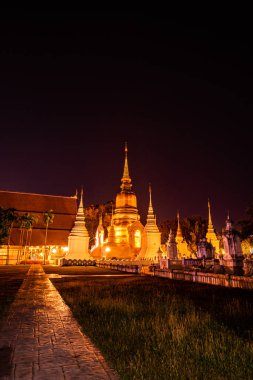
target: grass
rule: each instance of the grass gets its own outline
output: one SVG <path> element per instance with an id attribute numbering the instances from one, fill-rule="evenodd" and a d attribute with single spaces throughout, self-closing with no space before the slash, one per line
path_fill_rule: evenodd
<path id="1" fill-rule="evenodd" d="M 5 316 L 9 309 L 10 305 L 13 301 L 16 295 L 16 294 L 22 283 L 26 273 L 27 273 L 30 266 L 18 265 L 12 266 L 14 265 L 1 265 L 0 268 L 0 327 L 4 320 Z"/>
<path id="2" fill-rule="evenodd" d="M 235 289 L 227 289 L 181 282 L 175 282 L 160 278 L 134 276 L 130 277 L 97 277 L 97 268 L 91 268 L 95 278 L 89 276 L 81 278 L 61 278 L 52 280 L 80 323 L 84 331 L 101 350 L 107 360 L 118 372 L 122 379 L 143 379 L 147 380 L 166 379 L 253 379 L 253 345 L 252 341 L 253 331 L 253 297 L 252 293 Z M 58 273 L 70 270 L 74 274 L 76 269 L 80 273 L 79 268 L 57 268 Z M 82 268 L 82 273 L 85 273 L 86 268 Z M 52 269 L 45 268 L 47 272 Z"/>

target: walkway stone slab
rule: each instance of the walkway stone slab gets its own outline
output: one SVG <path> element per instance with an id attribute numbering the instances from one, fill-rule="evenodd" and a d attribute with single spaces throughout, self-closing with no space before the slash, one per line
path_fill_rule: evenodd
<path id="1" fill-rule="evenodd" d="M 92 343 L 88 337 L 83 334 L 69 307 L 65 304 L 59 293 L 46 275 L 41 265 L 32 265 L 19 290 L 0 333 L 0 379 L 51 380 L 68 380 L 87 379 L 100 380 L 119 380 L 118 375 L 107 364 L 101 353 Z"/>

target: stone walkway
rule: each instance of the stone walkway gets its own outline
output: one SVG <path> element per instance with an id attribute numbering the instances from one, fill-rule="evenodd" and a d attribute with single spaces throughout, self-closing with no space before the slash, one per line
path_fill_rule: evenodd
<path id="1" fill-rule="evenodd" d="M 83 335 L 69 308 L 65 304 L 57 290 L 45 274 L 40 264 L 32 265 L 11 307 L 3 328 L 0 333 L 0 379 L 41 379 L 52 380 L 71 379 L 76 380 L 81 379 L 90 380 L 118 379 L 117 375 L 106 363 L 101 353 L 91 342 L 87 336 Z"/>

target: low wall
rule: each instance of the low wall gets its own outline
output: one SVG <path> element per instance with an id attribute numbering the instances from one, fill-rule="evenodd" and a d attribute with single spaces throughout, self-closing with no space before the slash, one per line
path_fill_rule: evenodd
<path id="1" fill-rule="evenodd" d="M 131 273 L 140 273 L 142 268 L 142 266 L 140 265 L 122 264 L 113 263 L 105 262 L 99 262 L 98 260 L 97 265 L 99 267 L 115 270 Z"/>
<path id="2" fill-rule="evenodd" d="M 74 259 L 70 259 L 60 258 L 62 259 L 58 259 L 57 264 L 60 266 L 96 266 L 96 261 L 94 260 L 83 260 L 79 259 L 79 260 Z"/>
<path id="3" fill-rule="evenodd" d="M 17 264 L 17 260 L 19 249 L 17 248 L 13 248 L 11 247 L 9 251 L 9 258 L 7 252 L 7 248 L 6 246 L 0 248 L 0 265 L 4 265 L 9 264 L 15 265 Z"/>
<path id="4" fill-rule="evenodd" d="M 221 274 L 205 273 L 197 271 L 172 270 L 166 270 L 156 269 L 155 272 L 156 276 L 168 278 L 174 280 L 190 281 L 198 283 L 213 285 L 217 285 L 226 287 L 246 289 L 249 290 L 253 290 L 253 277 L 238 276 L 226 274 Z"/>

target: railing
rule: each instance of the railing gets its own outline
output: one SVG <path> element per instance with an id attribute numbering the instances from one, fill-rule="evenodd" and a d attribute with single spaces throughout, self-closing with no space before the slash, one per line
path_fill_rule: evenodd
<path id="1" fill-rule="evenodd" d="M 108 269 L 121 271 L 131 273 L 141 273 L 142 265 L 130 264 L 120 264 L 116 262 L 112 262 L 98 261 L 97 264 L 98 267 L 106 268 Z"/>
<path id="2" fill-rule="evenodd" d="M 226 274 L 205 273 L 195 270 L 190 271 L 165 269 L 167 270 L 156 269 L 155 274 L 156 276 L 168 278 L 174 280 L 189 281 L 197 283 L 201 283 L 205 284 L 222 286 L 226 287 L 239 288 L 244 289 L 253 290 L 253 277 L 238 276 Z"/>
<path id="3" fill-rule="evenodd" d="M 94 260 L 85 260 L 67 259 L 64 258 L 59 260 L 58 265 L 63 266 L 96 266 L 96 261 Z"/>

